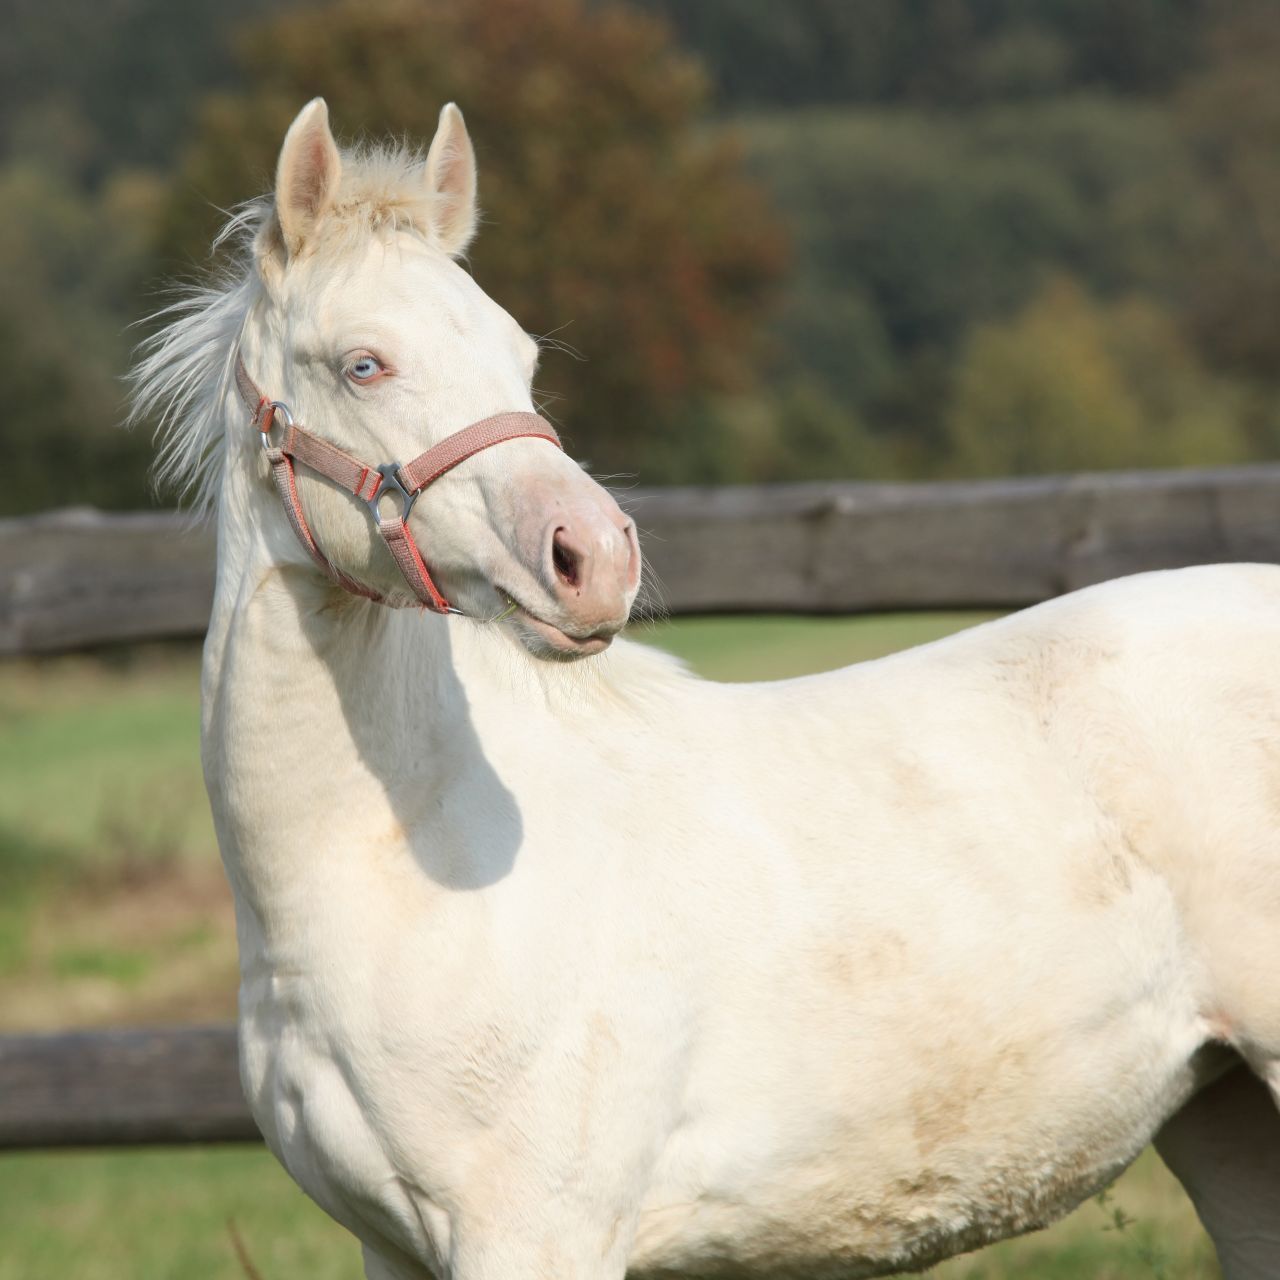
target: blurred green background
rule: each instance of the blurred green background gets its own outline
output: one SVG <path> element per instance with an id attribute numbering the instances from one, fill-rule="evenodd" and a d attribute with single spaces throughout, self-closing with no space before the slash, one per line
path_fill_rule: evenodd
<path id="1" fill-rule="evenodd" d="M 324 93 L 341 137 L 429 139 L 440 103 L 455 97 L 466 111 L 478 151 L 486 221 L 470 262 L 480 283 L 547 344 L 538 389 L 576 452 L 602 474 L 662 483 L 849 477 L 916 478 L 1245 461 L 1276 456 L 1280 424 L 1280 6 L 1269 0 L 815 0 L 377 0 L 8 0 L 0 69 L 0 375 L 7 390 L 0 439 L 9 472 L 0 507 L 10 513 L 81 501 L 127 508 L 147 504 L 148 434 L 118 432 L 133 323 L 164 302 L 163 282 L 216 268 L 207 246 L 227 209 L 267 188 L 283 129 L 305 99 Z"/>

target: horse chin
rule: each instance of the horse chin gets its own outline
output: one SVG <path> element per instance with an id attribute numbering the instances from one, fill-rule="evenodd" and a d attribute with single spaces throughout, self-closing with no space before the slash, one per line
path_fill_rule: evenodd
<path id="1" fill-rule="evenodd" d="M 582 637 L 576 637 L 532 613 L 523 606 L 518 606 L 511 618 L 512 625 L 524 646 L 535 657 L 550 661 L 570 662 L 601 653 L 610 646 L 614 632 L 598 632 Z"/>

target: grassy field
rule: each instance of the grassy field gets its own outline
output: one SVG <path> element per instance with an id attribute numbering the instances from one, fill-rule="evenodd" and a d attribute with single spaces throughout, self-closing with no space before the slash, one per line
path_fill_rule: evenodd
<path id="1" fill-rule="evenodd" d="M 198 653 L 191 647 L 0 665 L 0 1031 L 78 1025 L 208 1020 L 233 1016 L 235 986 L 234 929 L 200 783 L 198 755 Z M 226 1224 L 234 1222 L 264 1280 L 358 1280 L 358 1251 L 349 1237 L 306 1201 L 265 1153 L 258 1149 L 24 1155 L 0 1157 L 0 1280 L 244 1280 Z M 1003 1280 L 1007 1277 L 1190 1280 L 1219 1276 L 1209 1247 L 1182 1194 L 1150 1153 L 1116 1185 L 1110 1204 L 1090 1202 L 1053 1229 L 943 1265 L 932 1274 L 940 1280 Z M 638 637 L 675 651 L 705 676 L 718 679 L 777 678 L 859 661 L 939 637 L 986 616 L 956 614 L 860 619 L 687 620 L 643 629 Z"/>

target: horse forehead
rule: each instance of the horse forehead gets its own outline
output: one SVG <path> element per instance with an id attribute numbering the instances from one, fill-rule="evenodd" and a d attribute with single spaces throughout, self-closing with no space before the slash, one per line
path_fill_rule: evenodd
<path id="1" fill-rule="evenodd" d="M 443 352 L 453 352 L 452 358 L 473 362 L 481 352 L 491 367 L 519 371 L 527 381 L 537 364 L 537 342 L 457 264 L 439 251 L 412 241 L 406 244 L 398 240 L 368 244 L 333 261 L 316 263 L 291 301 L 289 323 L 296 347 L 328 351 L 366 344 L 397 362 L 409 360 L 411 351 L 430 352 L 437 361 Z"/>
<path id="2" fill-rule="evenodd" d="M 329 275 L 324 287 L 325 305 L 319 310 L 335 323 L 345 325 L 375 319 L 412 326 L 468 334 L 491 327 L 496 320 L 507 318 L 501 308 L 475 283 L 471 276 L 440 252 L 414 245 L 392 243 L 370 245 L 365 252 Z"/>

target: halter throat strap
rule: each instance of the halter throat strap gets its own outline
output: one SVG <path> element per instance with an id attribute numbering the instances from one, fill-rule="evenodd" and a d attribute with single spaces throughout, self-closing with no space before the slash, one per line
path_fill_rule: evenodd
<path id="1" fill-rule="evenodd" d="M 562 448 L 553 426 L 538 414 L 525 411 L 506 412 L 477 421 L 442 440 L 403 466 L 398 461 L 371 466 L 294 422 L 287 404 L 266 398 L 251 378 L 239 353 L 234 371 L 237 391 L 261 437 L 276 488 L 295 535 L 312 560 L 332 582 L 353 594 L 398 608 L 410 603 L 378 592 L 336 567 L 320 548 L 305 517 L 297 490 L 296 465 L 301 463 L 365 503 L 378 530 L 416 601 L 433 612 L 460 614 L 438 590 L 407 521 L 418 496 L 436 480 L 473 455 L 496 444 L 519 438 L 538 438 Z M 400 509 L 397 515 L 384 515 L 381 503 L 392 494 L 399 496 Z M 272 432 L 279 425 L 283 428 L 279 443 L 272 443 Z"/>

